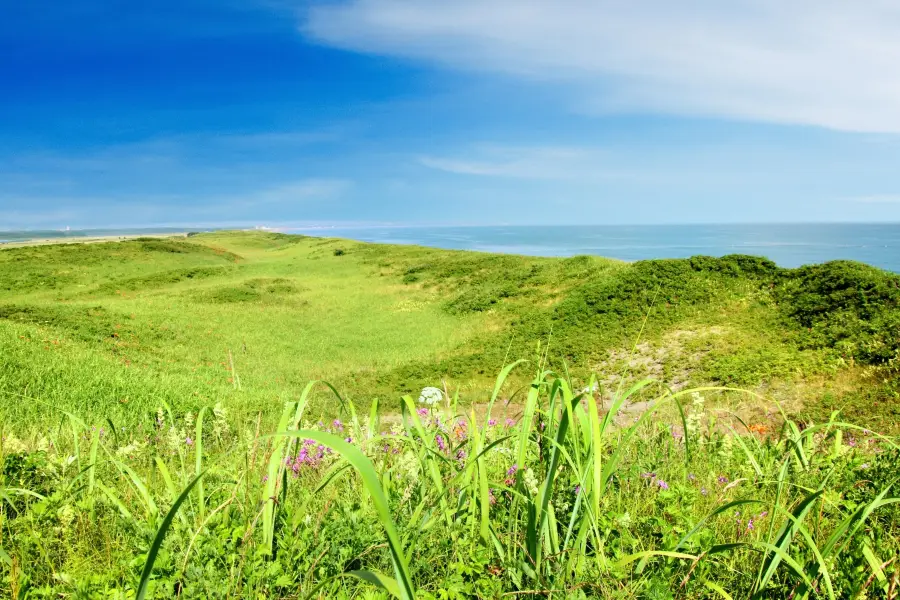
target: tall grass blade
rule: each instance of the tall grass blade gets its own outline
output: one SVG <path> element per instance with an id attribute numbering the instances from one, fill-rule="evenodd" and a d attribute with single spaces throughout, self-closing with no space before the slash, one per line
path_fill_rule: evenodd
<path id="1" fill-rule="evenodd" d="M 191 491 L 203 475 L 202 473 L 194 477 L 194 478 L 181 493 L 172 506 L 164 518 L 150 547 L 138 587 L 135 600 L 144 600 L 148 587 L 154 564 L 167 532 L 173 520 L 181 505 L 188 497 Z"/>
<path id="2" fill-rule="evenodd" d="M 381 523 L 385 530 L 401 598 L 403 600 L 415 600 L 415 590 L 406 558 L 401 543 L 400 538 L 393 521 L 388 500 L 382 488 L 378 474 L 371 462 L 357 447 L 331 434 L 314 430 L 301 430 L 274 434 L 278 436 L 286 436 L 312 439 L 336 452 L 345 458 L 359 474 L 366 489 L 373 501 Z"/>
<path id="3" fill-rule="evenodd" d="M 501 371 L 497 378 L 486 410 L 485 423 L 491 418 L 491 412 L 496 400 L 499 396 L 502 387 L 512 370 L 519 365 L 528 362 L 526 359 L 520 359 L 505 366 Z"/>
<path id="4" fill-rule="evenodd" d="M 400 588 L 395 580 L 381 573 L 375 571 L 361 570 L 347 572 L 347 575 L 369 583 L 381 589 L 396 598 L 403 598 L 400 591 Z"/>
<path id="5" fill-rule="evenodd" d="M 274 438 L 268 463 L 262 495 L 263 509 L 262 523 L 263 531 L 263 548 L 268 555 L 272 555 L 274 539 L 276 491 L 289 441 L 282 438 Z M 288 402 L 283 411 L 278 426 L 278 431 L 282 432 L 287 430 L 290 423 L 292 413 L 296 407 Z M 308 390 L 311 384 L 307 386 Z"/>
<path id="6" fill-rule="evenodd" d="M 726 591 L 722 587 L 715 583 L 710 581 L 705 581 L 704 585 L 713 591 L 726 600 L 733 600 L 733 597 Z"/>
<path id="7" fill-rule="evenodd" d="M 202 467 L 203 455 L 203 429 L 204 417 L 208 411 L 208 407 L 204 406 L 199 412 L 196 422 L 195 439 L 195 476 L 199 478 L 197 485 L 198 517 L 202 523 L 205 519 L 205 492 L 203 478 L 199 476 L 204 472 Z"/>
<path id="8" fill-rule="evenodd" d="M 772 554 L 766 557 L 763 563 L 763 576 L 757 588 L 756 595 L 761 594 L 774 574 L 781 561 L 789 558 L 786 551 L 790 544 L 797 529 L 811 509 L 815 501 L 824 493 L 821 489 L 804 498 L 790 514 L 792 518 L 787 520 L 782 528 L 775 544 L 765 544 L 765 547 L 769 547 L 774 549 Z M 797 566 L 798 573 L 802 573 L 802 569 Z M 806 574 L 802 576 L 806 581 Z"/>

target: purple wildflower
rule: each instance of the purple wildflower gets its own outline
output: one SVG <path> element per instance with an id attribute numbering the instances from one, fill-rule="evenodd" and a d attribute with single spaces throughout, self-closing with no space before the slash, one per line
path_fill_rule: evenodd
<path id="1" fill-rule="evenodd" d="M 669 486 L 664 480 L 660 479 L 656 482 L 659 487 L 661 491 L 665 491 L 669 490 Z"/>
<path id="2" fill-rule="evenodd" d="M 515 425 L 515 421 L 511 418 L 506 418 L 505 423 L 505 427 L 510 428 L 514 426 Z"/>
<path id="3" fill-rule="evenodd" d="M 442 435 L 438 434 L 435 438 L 436 443 L 438 447 L 442 452 L 446 451 L 446 443 Z"/>
<path id="4" fill-rule="evenodd" d="M 517 464 L 513 464 L 508 470 L 507 472 L 507 476 L 511 476 L 515 474 L 517 472 L 518 468 Z"/>
<path id="5" fill-rule="evenodd" d="M 335 430 L 338 431 L 342 432 L 344 428 L 343 424 L 339 419 L 335 419 L 332 425 Z"/>
<path id="6" fill-rule="evenodd" d="M 722 475 L 718 476 L 717 480 L 719 484 L 726 484 L 730 481 L 729 480 L 726 476 Z"/>
<path id="7" fill-rule="evenodd" d="M 754 529 L 754 522 L 753 518 L 749 518 L 746 527 L 747 531 L 753 531 Z"/>
<path id="8" fill-rule="evenodd" d="M 185 441 L 185 444 L 188 446 L 192 446 L 193 444 L 193 440 L 189 437 L 187 437 Z"/>
<path id="9" fill-rule="evenodd" d="M 493 418 L 492 418 L 488 420 L 488 426 L 493 427 L 497 425 L 497 420 Z"/>
<path id="10" fill-rule="evenodd" d="M 419 417 L 425 417 L 429 414 L 427 413 L 429 412 L 427 408 L 420 408 L 416 411 Z"/>
<path id="11" fill-rule="evenodd" d="M 701 487 L 701 493 L 703 496 L 707 496 L 708 495 L 708 491 L 705 487 Z"/>

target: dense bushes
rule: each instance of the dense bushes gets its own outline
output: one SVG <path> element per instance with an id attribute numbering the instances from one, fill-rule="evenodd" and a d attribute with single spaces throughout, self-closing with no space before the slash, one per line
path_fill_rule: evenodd
<path id="1" fill-rule="evenodd" d="M 874 365 L 896 364 L 900 350 L 900 277 L 863 264 L 847 261 L 836 261 L 818 265 L 808 266 L 788 272 L 779 282 L 775 295 L 784 312 L 806 329 L 803 342 L 810 347 L 833 347 L 855 360 Z"/>

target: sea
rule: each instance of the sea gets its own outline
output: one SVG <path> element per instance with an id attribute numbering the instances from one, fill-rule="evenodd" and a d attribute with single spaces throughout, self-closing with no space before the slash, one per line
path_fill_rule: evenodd
<path id="1" fill-rule="evenodd" d="M 785 268 L 843 259 L 857 261 L 900 273 L 900 223 L 886 224 L 739 224 L 717 225 L 619 225 L 581 226 L 384 226 L 277 228 L 284 232 L 326 237 L 338 237 L 378 243 L 411 244 L 441 248 L 539 256 L 595 255 L 630 261 L 659 258 L 682 258 L 697 255 L 723 256 L 729 254 L 747 254 L 767 257 Z M 168 228 L 132 229 L 101 229 L 62 231 L 0 231 L 0 243 L 33 239 L 66 238 L 166 233 Z M 173 228 L 170 232 L 185 231 L 185 228 Z"/>
<path id="2" fill-rule="evenodd" d="M 378 243 L 411 244 L 441 248 L 540 256 L 594 255 L 630 261 L 661 258 L 682 258 L 698 255 L 721 256 L 731 254 L 745 254 L 767 257 L 783 267 L 789 268 L 835 260 L 855 260 L 900 274 L 900 223 L 886 224 L 739 224 L 717 225 L 652 225 L 415 227 L 403 226 L 310 228 L 291 230 L 297 233 L 329 237 L 339 237 Z"/>

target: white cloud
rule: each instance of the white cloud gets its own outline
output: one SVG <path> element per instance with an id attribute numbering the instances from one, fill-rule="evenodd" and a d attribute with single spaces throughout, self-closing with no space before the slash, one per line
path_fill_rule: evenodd
<path id="1" fill-rule="evenodd" d="M 850 199 L 855 202 L 867 204 L 900 204 L 900 194 L 881 194 L 877 195 L 873 195 L 856 197 Z"/>
<path id="2" fill-rule="evenodd" d="M 351 185 L 350 181 L 338 179 L 305 179 L 265 188 L 247 195 L 238 197 L 233 200 L 231 204 L 243 204 L 249 206 L 257 206 L 263 204 L 288 204 L 312 200 L 326 200 L 336 198 Z"/>
<path id="3" fill-rule="evenodd" d="M 530 146 L 513 146 L 483 145 L 471 149 L 466 157 L 445 157 L 423 156 L 418 159 L 419 163 L 430 168 L 462 175 L 499 177 L 520 179 L 566 180 L 571 181 L 587 181 L 619 175 L 606 169 L 604 151 L 596 148 L 553 146 L 534 147 Z"/>
<path id="4" fill-rule="evenodd" d="M 315 6 L 306 13 L 303 29 L 308 36 L 323 43 L 354 50 L 414 58 L 463 69 L 497 73 L 560 85 L 573 94 L 573 102 L 592 111 L 645 111 L 716 116 L 819 126 L 851 131 L 900 132 L 900 2 L 893 0 L 685 0 L 677 3 L 670 0 L 557 0 L 352 0 Z"/>
<path id="5" fill-rule="evenodd" d="M 224 223 L 245 226 L 259 218 L 293 218 L 292 209 L 314 206 L 339 199 L 354 184 L 348 179 L 307 178 L 249 190 L 243 193 L 198 194 L 121 194 L 73 196 L 13 194 L 7 193 L 0 194 L 0 227 L 7 229 L 42 227 L 59 228 L 68 225 L 81 228 L 130 223 L 157 226 L 190 223 L 220 225 Z"/>

